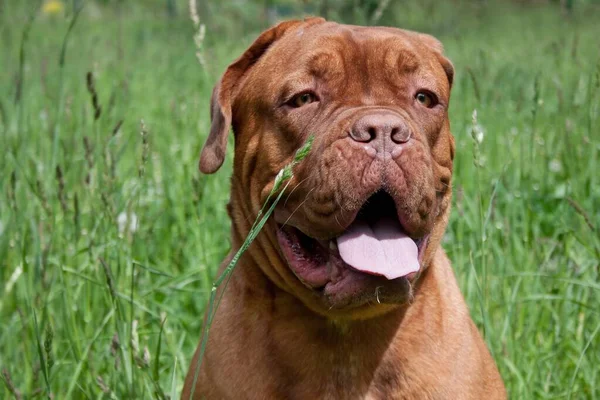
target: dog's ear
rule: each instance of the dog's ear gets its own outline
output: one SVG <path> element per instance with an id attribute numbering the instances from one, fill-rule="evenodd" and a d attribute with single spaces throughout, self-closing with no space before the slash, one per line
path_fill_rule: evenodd
<path id="1" fill-rule="evenodd" d="M 310 25 L 325 22 L 323 18 L 308 18 L 304 20 L 293 20 L 282 22 L 262 33 L 248 49 L 242 55 L 230 65 L 214 88 L 211 99 L 211 107 L 210 111 L 211 121 L 211 129 L 201 153 L 199 167 L 201 172 L 208 174 L 216 172 L 224 161 L 228 139 L 228 135 L 232 120 L 232 106 L 236 93 L 236 89 L 250 69 L 268 49 L 274 43 L 282 37 L 288 31 L 301 25 Z"/>
<path id="2" fill-rule="evenodd" d="M 449 59 L 445 57 L 442 53 L 440 53 L 436 56 L 438 56 L 438 60 L 442 66 L 446 74 L 449 83 L 449 87 L 452 88 L 454 77 L 454 69 L 453 65 Z"/>
<path id="3" fill-rule="evenodd" d="M 423 43 L 434 52 L 446 74 L 450 87 L 451 88 L 453 83 L 454 75 L 454 68 L 451 62 L 443 55 L 444 51 L 442 43 L 439 40 L 432 36 L 427 34 L 418 34 L 418 37 L 421 41 Z"/>

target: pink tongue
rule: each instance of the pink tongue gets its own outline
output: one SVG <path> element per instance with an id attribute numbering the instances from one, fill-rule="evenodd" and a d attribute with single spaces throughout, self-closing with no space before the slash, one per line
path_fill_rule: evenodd
<path id="1" fill-rule="evenodd" d="M 365 221 L 356 221 L 341 235 L 336 239 L 341 257 L 347 264 L 358 270 L 369 274 L 383 276 L 390 280 L 398 278 L 419 270 L 418 250 L 414 241 L 404 233 L 398 221 L 387 219 L 382 219 L 370 225 Z"/>

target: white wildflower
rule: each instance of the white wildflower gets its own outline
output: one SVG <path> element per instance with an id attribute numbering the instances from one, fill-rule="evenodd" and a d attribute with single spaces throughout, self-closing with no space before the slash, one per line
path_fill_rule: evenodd
<path id="1" fill-rule="evenodd" d="M 558 199 L 562 199 L 566 197 L 568 187 L 564 183 L 556 186 L 554 192 L 554 198 Z"/>
<path id="2" fill-rule="evenodd" d="M 549 162 L 548 166 L 549 170 L 554 173 L 558 173 L 562 171 L 562 163 L 557 159 L 553 159 Z"/>
<path id="3" fill-rule="evenodd" d="M 472 124 L 470 128 L 468 129 L 468 133 L 470 133 L 472 137 L 478 144 L 482 143 L 483 140 L 485 135 L 485 131 L 483 127 L 478 121 L 478 119 L 477 110 L 475 109 L 472 114 Z"/>
<path id="4" fill-rule="evenodd" d="M 481 142 L 482 144 L 485 135 L 485 131 L 482 125 L 477 123 L 478 124 L 473 125 L 468 129 L 468 133 L 470 133 L 475 141 L 480 144 Z"/>
<path id="5" fill-rule="evenodd" d="M 134 213 L 130 213 L 122 212 L 118 215 L 117 220 L 119 233 L 122 234 L 127 231 L 131 233 L 136 232 L 139 226 L 138 216 Z"/>

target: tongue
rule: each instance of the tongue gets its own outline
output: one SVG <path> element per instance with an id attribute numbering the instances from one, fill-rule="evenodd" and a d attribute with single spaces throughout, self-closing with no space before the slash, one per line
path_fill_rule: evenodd
<path id="1" fill-rule="evenodd" d="M 341 235 L 336 239 L 341 257 L 347 264 L 358 270 L 369 274 L 383 276 L 390 280 L 398 278 L 419 270 L 418 250 L 414 241 L 404 233 L 399 222 L 389 219 L 382 219 L 374 223 L 370 224 L 363 220 L 356 221 Z"/>

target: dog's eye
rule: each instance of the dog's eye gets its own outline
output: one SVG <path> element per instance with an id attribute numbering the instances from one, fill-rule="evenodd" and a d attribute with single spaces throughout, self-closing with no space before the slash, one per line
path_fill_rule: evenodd
<path id="1" fill-rule="evenodd" d="M 425 91 L 419 91 L 416 95 L 415 97 L 417 101 L 423 105 L 428 108 L 432 108 L 433 107 L 437 104 L 437 100 L 435 96 L 435 95 Z"/>
<path id="2" fill-rule="evenodd" d="M 317 98 L 316 95 L 310 92 L 305 92 L 297 95 L 292 98 L 288 103 L 291 107 L 298 108 L 314 102 L 318 99 Z"/>

